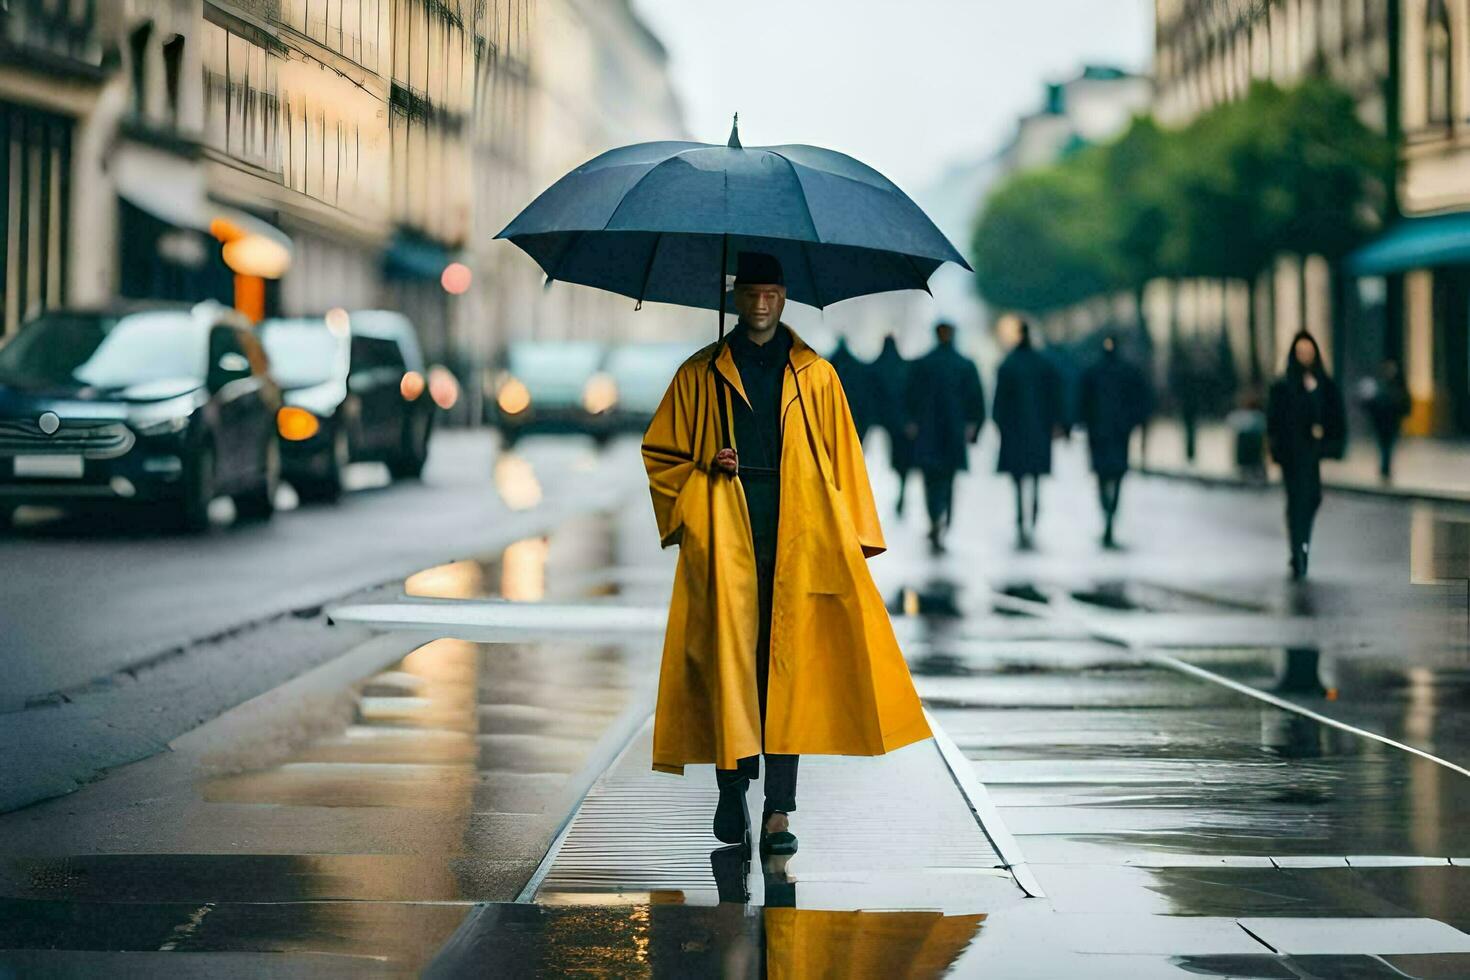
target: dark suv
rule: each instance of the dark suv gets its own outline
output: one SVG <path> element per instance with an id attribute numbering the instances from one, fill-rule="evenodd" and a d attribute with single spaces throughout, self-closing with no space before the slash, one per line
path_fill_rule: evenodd
<path id="1" fill-rule="evenodd" d="M 281 467 L 275 428 L 281 393 L 269 375 L 266 354 L 242 316 L 212 301 L 194 306 L 159 306 L 50 311 L 25 325 L 0 351 L 0 528 L 9 526 L 14 508 L 23 503 L 62 504 L 102 501 L 152 504 L 176 525 L 198 531 L 208 526 L 208 503 L 220 493 L 233 496 L 240 517 L 269 518 Z"/>
<path id="2" fill-rule="evenodd" d="M 285 400 L 279 423 L 285 476 L 304 499 L 336 499 L 343 489 L 343 472 L 349 461 L 385 461 L 394 477 L 419 477 L 424 465 L 434 409 L 413 324 L 399 314 L 387 311 L 360 311 L 349 314 L 338 309 L 322 317 L 265 320 L 258 329 Z"/>

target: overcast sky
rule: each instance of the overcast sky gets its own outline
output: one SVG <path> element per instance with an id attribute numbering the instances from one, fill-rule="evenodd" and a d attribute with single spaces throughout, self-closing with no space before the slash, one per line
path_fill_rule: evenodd
<path id="1" fill-rule="evenodd" d="M 1039 107 L 1043 82 L 1064 79 L 1085 63 L 1107 63 L 1139 71 L 1151 60 L 1153 0 L 677 0 L 632 0 L 670 50 L 673 73 L 693 139 L 722 143 L 728 135 L 731 113 L 740 111 L 742 139 L 748 145 L 801 142 L 842 150 L 877 168 L 911 193 L 932 179 L 950 162 L 994 148 L 1009 133 L 1017 116 Z"/>

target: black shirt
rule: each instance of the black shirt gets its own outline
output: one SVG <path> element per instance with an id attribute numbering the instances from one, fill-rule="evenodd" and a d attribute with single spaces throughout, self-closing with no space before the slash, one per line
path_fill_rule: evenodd
<path id="1" fill-rule="evenodd" d="M 731 423 L 739 457 L 740 477 L 744 488 L 751 519 L 754 550 L 758 561 L 767 564 L 774 563 L 779 516 L 781 439 L 781 393 L 791 347 L 791 335 L 784 326 L 778 327 L 774 336 L 763 345 L 753 344 L 744 325 L 738 325 L 730 335 L 729 346 L 745 392 L 750 402 L 750 408 L 734 393 Z"/>

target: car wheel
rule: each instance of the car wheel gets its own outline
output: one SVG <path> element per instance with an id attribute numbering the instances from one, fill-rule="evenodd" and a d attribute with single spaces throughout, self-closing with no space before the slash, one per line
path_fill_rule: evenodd
<path id="1" fill-rule="evenodd" d="M 298 496 L 305 500 L 317 502 L 336 502 L 340 497 L 344 488 L 343 484 L 345 471 L 351 460 L 350 444 L 345 426 L 338 425 L 334 431 L 325 472 L 322 477 L 303 482 L 297 488 Z"/>
<path id="2" fill-rule="evenodd" d="M 193 533 L 202 532 L 209 527 L 208 507 L 215 493 L 215 455 L 213 446 L 205 442 L 186 465 L 185 472 L 184 496 L 179 509 L 175 515 L 178 524 L 183 530 Z"/>
<path id="3" fill-rule="evenodd" d="M 427 413 L 422 413 L 416 418 L 410 418 L 407 423 L 400 452 L 389 462 L 389 470 L 396 479 L 416 479 L 420 477 L 426 462 L 429 436 L 433 417 Z"/>
<path id="4" fill-rule="evenodd" d="M 274 497 L 279 484 L 281 464 L 279 444 L 272 438 L 267 444 L 261 482 L 252 490 L 235 498 L 237 514 L 240 518 L 251 520 L 268 520 L 274 514 Z"/>

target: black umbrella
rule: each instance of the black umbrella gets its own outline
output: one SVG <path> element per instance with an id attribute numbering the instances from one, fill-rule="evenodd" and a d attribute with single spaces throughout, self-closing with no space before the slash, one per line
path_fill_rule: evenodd
<path id="1" fill-rule="evenodd" d="M 740 251 L 768 252 L 782 263 L 789 299 L 819 308 L 860 295 L 907 289 L 926 289 L 931 274 L 946 260 L 970 269 L 961 255 L 910 198 L 878 172 L 842 153 L 805 145 L 743 148 L 736 126 L 726 146 L 674 141 L 638 144 L 606 152 L 561 178 L 523 211 L 496 237 L 508 239 L 534 258 L 549 278 L 606 289 L 635 299 L 726 310 L 725 274 Z"/>

